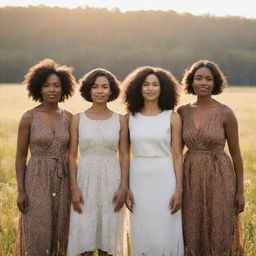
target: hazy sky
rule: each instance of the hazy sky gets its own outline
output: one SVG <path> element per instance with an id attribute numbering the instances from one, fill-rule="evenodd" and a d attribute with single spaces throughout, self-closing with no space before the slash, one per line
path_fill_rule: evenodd
<path id="1" fill-rule="evenodd" d="M 173 10 L 180 13 L 187 12 L 197 15 L 204 14 L 209 14 L 219 16 L 224 16 L 228 15 L 235 16 L 242 16 L 250 18 L 256 18 L 256 0 L 216 0 L 212 1 L 192 0 L 0 0 L 0 8 L 7 5 L 12 6 L 19 6 L 38 5 L 43 4 L 49 6 L 56 6 L 74 8 L 80 6 L 84 6 L 103 7 L 113 9 L 111 8 L 118 7 L 121 11 L 134 10 L 140 10 L 142 9 L 147 10 L 151 9 L 156 10 Z"/>

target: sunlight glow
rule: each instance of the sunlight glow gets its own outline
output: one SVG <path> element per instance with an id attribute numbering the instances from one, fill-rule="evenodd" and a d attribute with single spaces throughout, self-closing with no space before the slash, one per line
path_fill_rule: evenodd
<path id="1" fill-rule="evenodd" d="M 118 8 L 122 11 L 147 10 L 164 10 L 162 11 L 172 10 L 181 13 L 188 12 L 197 15 L 208 14 L 218 16 L 241 16 L 249 18 L 256 18 L 256 1 L 252 0 L 225 0 L 227 1 L 219 0 L 212 1 L 190 0 L 139 0 L 71 0 L 25 0 L 1 0 L 0 7 L 9 6 L 18 6 L 41 5 L 46 5 L 51 7 L 55 7 L 55 6 L 72 8 L 88 6 L 95 7 L 112 9 L 114 8 Z"/>

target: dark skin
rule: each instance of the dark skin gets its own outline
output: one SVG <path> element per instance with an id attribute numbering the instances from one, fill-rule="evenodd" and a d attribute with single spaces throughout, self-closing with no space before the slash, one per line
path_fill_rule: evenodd
<path id="1" fill-rule="evenodd" d="M 26 111 L 23 115 L 20 121 L 18 129 L 17 146 L 15 168 L 16 166 L 16 175 L 18 191 L 17 205 L 19 209 L 22 213 L 27 213 L 29 209 L 29 204 L 24 183 L 27 157 L 29 144 L 30 128 L 32 124 L 32 111 Z M 60 122 L 62 117 L 60 109 L 58 107 L 58 102 L 62 94 L 62 89 L 59 77 L 54 74 L 50 74 L 41 88 L 41 93 L 43 100 L 42 104 L 35 108 L 39 113 L 42 120 L 50 131 L 54 134 L 57 128 L 58 123 Z"/>
<path id="2" fill-rule="evenodd" d="M 212 91 L 214 87 L 214 79 L 212 74 L 210 70 L 205 67 L 201 67 L 195 74 L 192 86 L 197 96 L 197 100 L 191 104 L 192 116 L 195 125 L 198 130 L 202 128 L 208 120 L 209 118 L 216 110 L 219 107 L 220 103 L 212 98 Z M 230 108 L 225 108 L 224 111 L 223 121 L 223 125 L 225 132 L 226 137 L 229 150 L 232 160 L 236 175 L 236 193 L 235 197 L 234 206 L 236 214 L 243 212 L 245 203 L 244 198 L 243 175 L 243 163 L 240 150 L 238 132 L 238 123 L 234 113 Z"/>

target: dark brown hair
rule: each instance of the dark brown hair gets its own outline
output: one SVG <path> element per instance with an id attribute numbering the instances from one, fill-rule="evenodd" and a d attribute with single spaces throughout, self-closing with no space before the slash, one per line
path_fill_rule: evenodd
<path id="1" fill-rule="evenodd" d="M 184 75 L 182 81 L 182 85 L 184 90 L 187 94 L 191 94 L 196 95 L 192 85 L 193 85 L 194 78 L 195 74 L 199 69 L 204 67 L 208 68 L 211 72 L 213 76 L 214 82 L 214 87 L 212 93 L 212 95 L 217 95 L 221 93 L 227 85 L 227 82 L 225 77 L 223 73 L 217 64 L 208 60 L 200 60 L 196 62 L 192 64 L 192 65 L 189 69 L 185 70 Z"/>
<path id="2" fill-rule="evenodd" d="M 71 96 L 73 95 L 74 91 L 75 83 L 75 79 L 72 74 L 73 68 L 65 66 L 61 66 L 51 59 L 44 59 L 37 64 L 31 67 L 26 75 L 25 75 L 23 83 L 27 86 L 27 90 L 29 91 L 29 96 L 35 101 L 44 102 L 40 91 L 43 84 L 51 74 L 55 74 L 59 77 L 62 88 L 62 95 L 59 102 L 63 102 Z"/>
<path id="3" fill-rule="evenodd" d="M 144 99 L 141 92 L 142 85 L 144 81 L 148 75 L 153 74 L 157 77 L 160 83 L 161 91 L 158 100 L 158 104 L 161 110 L 167 110 L 174 109 L 178 102 L 179 96 L 179 85 L 176 79 L 172 74 L 172 73 L 164 69 L 156 67 L 146 66 L 138 68 L 127 76 L 123 83 L 123 87 L 125 88 L 125 103 L 126 101 L 128 111 L 132 113 L 133 115 L 138 112 L 143 108 L 144 104 Z"/>
<path id="4" fill-rule="evenodd" d="M 109 82 L 111 93 L 107 102 L 115 100 L 119 95 L 120 91 L 119 85 L 119 81 L 117 79 L 114 74 L 113 74 L 109 71 L 105 69 L 99 68 L 98 68 L 89 72 L 82 77 L 79 81 L 80 85 L 81 85 L 80 89 L 80 93 L 83 98 L 87 101 L 92 102 L 91 96 L 90 93 L 91 89 L 95 82 L 98 77 L 102 76 L 107 78 Z"/>

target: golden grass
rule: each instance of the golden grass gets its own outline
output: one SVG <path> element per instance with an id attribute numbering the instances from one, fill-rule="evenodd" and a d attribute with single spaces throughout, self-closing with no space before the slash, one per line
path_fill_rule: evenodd
<path id="1" fill-rule="evenodd" d="M 0 207 L 1 211 L 0 220 L 0 256 L 9 256 L 14 255 L 15 247 L 15 232 L 17 224 L 17 218 L 18 212 L 16 208 L 16 189 L 14 163 L 16 144 L 17 128 L 19 120 L 23 112 L 37 105 L 38 104 L 27 98 L 27 91 L 23 85 L 6 85 L 2 84 L 0 87 L 0 173 Z M 243 221 L 245 236 L 245 256 L 256 256 L 256 153 L 256 87 L 233 87 L 227 89 L 224 93 L 214 98 L 231 107 L 235 112 L 239 122 L 240 143 L 245 167 L 245 185 L 246 207 L 243 216 Z M 73 98 L 60 106 L 74 113 L 82 111 L 91 105 L 86 103 L 80 96 L 77 91 Z M 112 110 L 122 113 L 125 113 L 125 108 L 120 99 L 108 105 Z M 182 95 L 181 100 L 181 104 L 194 100 L 194 96 Z"/>

